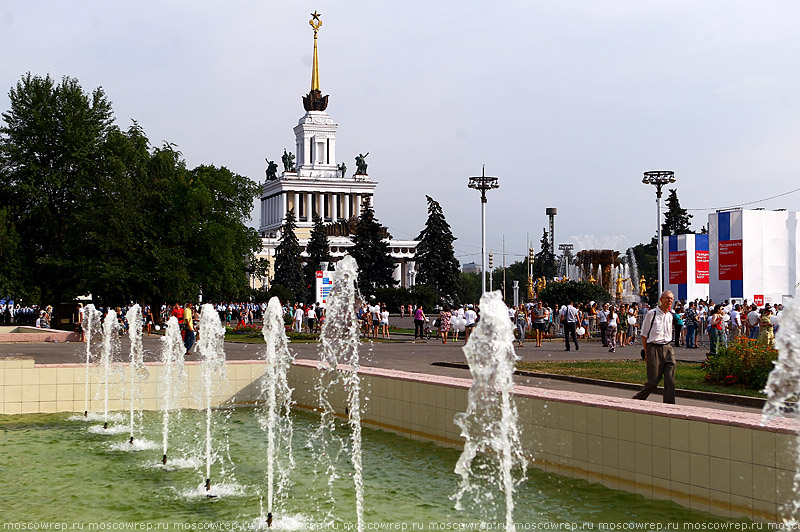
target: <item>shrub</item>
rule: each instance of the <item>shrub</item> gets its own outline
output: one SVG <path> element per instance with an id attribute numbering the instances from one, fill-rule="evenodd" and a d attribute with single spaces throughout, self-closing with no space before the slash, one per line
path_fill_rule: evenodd
<path id="1" fill-rule="evenodd" d="M 729 342 L 727 346 L 720 345 L 715 355 L 704 361 L 701 367 L 705 371 L 706 381 L 720 383 L 726 385 L 741 384 L 757 390 L 763 389 L 772 370 L 774 361 L 777 360 L 778 352 L 771 347 L 766 346 L 755 340 L 740 337 Z"/>

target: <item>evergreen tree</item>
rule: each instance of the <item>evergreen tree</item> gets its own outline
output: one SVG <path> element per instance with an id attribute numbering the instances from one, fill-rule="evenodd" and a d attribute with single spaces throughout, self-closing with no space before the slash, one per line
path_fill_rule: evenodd
<path id="1" fill-rule="evenodd" d="M 541 251 L 534 256 L 533 273 L 534 280 L 540 277 L 544 277 L 547 279 L 551 279 L 557 275 L 558 264 L 555 256 L 550 247 L 547 230 L 543 228 L 543 235 L 540 243 L 541 247 Z"/>
<path id="2" fill-rule="evenodd" d="M 316 274 L 321 262 L 332 262 L 332 258 L 330 252 L 329 242 L 322 219 L 318 214 L 313 217 L 314 223 L 306 251 L 308 258 L 305 268 L 305 276 L 307 287 L 308 285 L 313 293 L 316 286 Z"/>
<path id="3" fill-rule="evenodd" d="M 390 255 L 389 246 L 384 239 L 384 230 L 375 218 L 373 209 L 369 202 L 364 203 L 356 232 L 352 239 L 354 244 L 350 253 L 357 262 L 359 270 L 358 280 L 359 288 L 363 296 L 374 295 L 377 289 L 385 287 L 390 287 L 396 284 L 392 277 L 394 262 Z"/>
<path id="4" fill-rule="evenodd" d="M 676 189 L 669 189 L 669 194 L 666 200 L 667 211 L 664 214 L 664 221 L 662 225 L 662 235 L 664 236 L 694 233 L 692 229 L 690 220 L 693 216 L 688 213 L 686 209 L 681 208 Z"/>
<path id="5" fill-rule="evenodd" d="M 438 293 L 440 297 L 447 301 L 454 301 L 458 292 L 460 277 L 460 271 L 459 264 L 454 254 L 453 243 L 455 239 L 447 222 L 439 203 L 429 196 L 425 196 L 428 202 L 428 217 L 424 228 L 417 238 L 419 242 L 416 251 L 415 260 L 418 273 L 416 283 L 426 285 Z"/>
<path id="6" fill-rule="evenodd" d="M 303 273 L 303 267 L 299 242 L 295 233 L 295 220 L 294 209 L 290 209 L 287 213 L 285 222 L 282 227 L 280 241 L 276 249 L 275 262 L 275 274 L 274 283 L 282 286 L 291 290 L 296 300 L 305 301 L 307 294 L 307 288 Z"/>

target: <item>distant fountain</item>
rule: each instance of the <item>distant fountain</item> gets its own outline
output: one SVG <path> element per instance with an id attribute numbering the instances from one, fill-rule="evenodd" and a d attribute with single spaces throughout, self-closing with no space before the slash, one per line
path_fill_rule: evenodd
<path id="1" fill-rule="evenodd" d="M 84 309 L 84 313 L 81 326 L 84 333 L 85 343 L 85 407 L 84 416 L 88 418 L 90 386 L 90 369 L 92 356 L 91 349 L 91 344 L 92 338 L 96 333 L 100 331 L 100 327 L 101 313 L 97 310 L 93 304 L 88 304 Z"/>
<path id="2" fill-rule="evenodd" d="M 502 492 L 505 505 L 505 530 L 514 531 L 513 515 L 515 486 L 525 480 L 526 459 L 520 442 L 517 410 L 511 394 L 515 364 L 518 359 L 513 348 L 513 329 L 499 292 L 488 292 L 481 297 L 481 319 L 463 349 L 474 381 L 469 392 L 467 412 L 456 415 L 455 422 L 461 429 L 461 435 L 465 438 L 464 449 L 454 470 L 461 478 L 458 491 L 453 497 L 459 510 L 463 509 L 465 497 L 487 517 L 490 510 L 497 511 L 495 489 Z"/>
<path id="3" fill-rule="evenodd" d="M 185 347 L 182 340 L 178 320 L 173 315 L 168 321 L 164 337 L 161 340 L 161 360 L 164 366 L 163 377 L 162 416 L 162 437 L 163 451 L 162 464 L 166 465 L 168 456 L 171 412 L 177 408 L 179 404 L 177 397 L 184 377 L 184 359 Z"/>
<path id="4" fill-rule="evenodd" d="M 202 308 L 199 325 L 200 337 L 198 347 L 201 357 L 203 392 L 203 398 L 206 412 L 205 441 L 205 456 L 206 472 L 205 491 L 211 497 L 211 468 L 214 458 L 212 440 L 212 409 L 213 397 L 216 390 L 214 376 L 217 375 L 221 381 L 225 382 L 225 356 L 223 348 L 225 330 L 222 326 L 218 314 L 212 305 L 206 303 Z"/>
<path id="5" fill-rule="evenodd" d="M 800 395 L 800 302 L 793 300 L 786 304 L 780 315 L 780 326 L 775 337 L 775 346 L 779 352 L 779 357 L 769 377 L 765 390 L 767 401 L 763 409 L 762 424 L 768 423 L 772 418 L 785 415 L 798 419 L 797 400 Z M 793 482 L 793 498 L 783 509 L 784 523 L 792 524 L 795 529 L 800 521 L 800 432 L 798 432 L 794 453 L 795 467 Z"/>
<path id="6" fill-rule="evenodd" d="M 259 420 L 261 427 L 267 434 L 267 514 L 262 516 L 261 522 L 265 521 L 268 527 L 272 524 L 276 493 L 278 497 L 285 496 L 290 482 L 290 474 L 295 465 L 292 449 L 293 423 L 290 415 L 292 403 L 292 389 L 289 385 L 288 376 L 289 369 L 294 359 L 288 348 L 288 339 L 284 328 L 283 313 L 279 299 L 273 296 L 269 301 L 263 321 L 262 334 L 266 344 L 264 355 L 266 368 L 262 384 L 263 409 L 260 413 Z"/>
<path id="7" fill-rule="evenodd" d="M 103 428 L 108 430 L 109 412 L 109 403 L 110 385 L 112 370 L 112 365 L 120 348 L 119 337 L 119 327 L 116 311 L 109 309 L 103 322 L 103 342 L 101 356 L 101 365 L 103 372 L 104 394 L 104 413 L 103 411 L 104 423 Z"/>
<path id="8" fill-rule="evenodd" d="M 319 353 L 320 376 L 316 385 L 320 410 L 320 423 L 312 438 L 311 445 L 328 479 L 327 503 L 330 507 L 327 513 L 327 520 L 332 520 L 332 508 L 334 504 L 333 485 L 338 476 L 337 465 L 339 455 L 346 444 L 335 435 L 335 410 L 331 404 L 330 393 L 342 383 L 348 394 L 348 422 L 351 430 L 350 445 L 350 457 L 353 468 L 353 476 L 356 498 L 357 531 L 364 529 L 363 510 L 363 489 L 361 447 L 361 417 L 359 363 L 359 328 L 355 311 L 357 268 L 355 260 L 347 254 L 337 265 L 324 324 L 321 334 L 321 347 Z M 348 365 L 345 371 L 336 370 L 340 363 Z"/>
<path id="9" fill-rule="evenodd" d="M 626 255 L 627 261 L 630 266 L 630 276 L 631 280 L 632 290 L 638 297 L 636 300 L 637 302 L 641 299 L 641 294 L 639 294 L 639 276 L 638 265 L 634 254 L 633 253 L 632 248 L 628 248 Z"/>
<path id="10" fill-rule="evenodd" d="M 141 403 L 142 398 L 141 385 L 142 381 L 147 377 L 147 374 L 143 359 L 142 332 L 142 325 L 143 321 L 140 305 L 136 304 L 130 308 L 126 314 L 126 318 L 128 322 L 128 332 L 130 343 L 130 382 L 131 388 L 130 399 L 130 438 L 129 443 L 133 445 L 136 434 L 137 425 L 141 430 L 141 420 L 142 416 Z"/>

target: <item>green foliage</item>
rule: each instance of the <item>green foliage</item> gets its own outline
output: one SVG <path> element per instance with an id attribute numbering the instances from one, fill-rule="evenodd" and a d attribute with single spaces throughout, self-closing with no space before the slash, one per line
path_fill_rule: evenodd
<path id="1" fill-rule="evenodd" d="M 367 297 L 375 295 L 378 288 L 391 287 L 397 284 L 392 277 L 394 262 L 390 255 L 389 245 L 384 239 L 384 230 L 377 221 L 370 203 L 366 202 L 362 210 L 357 230 L 352 238 L 354 245 L 349 252 L 356 261 L 359 269 L 358 284 L 362 296 Z"/>
<path id="2" fill-rule="evenodd" d="M 506 284 L 505 295 L 505 301 L 507 305 L 513 304 L 513 281 L 519 282 L 519 294 L 520 302 L 524 302 L 526 297 L 526 288 L 528 276 L 528 270 L 527 259 L 521 261 L 517 261 L 509 265 L 505 269 L 505 280 Z M 503 272 L 503 268 L 497 268 L 493 274 L 493 288 L 496 290 L 502 290 Z M 489 290 L 488 279 L 487 281 L 487 290 Z"/>
<path id="3" fill-rule="evenodd" d="M 102 147 L 111 127 L 112 117 L 111 106 L 100 87 L 91 94 L 84 93 L 77 80 L 65 77 L 58 84 L 49 76 L 42 78 L 28 73 L 9 91 L 10 109 L 1 115 L 5 124 L 0 129 L 0 205 L 6 206 L 23 246 L 21 256 L 26 277 L 22 283 L 30 293 L 35 285 L 41 288 L 43 297 L 50 302 L 60 302 L 62 298 L 78 295 L 82 288 L 73 260 L 77 218 L 89 211 L 86 199 L 97 178 L 102 158 Z"/>
<path id="4" fill-rule="evenodd" d="M 386 305 L 388 310 L 394 313 L 399 311 L 400 305 L 406 305 L 412 302 L 412 295 L 404 287 L 384 287 L 386 288 L 381 288 L 376 291 L 376 301 Z"/>
<path id="5" fill-rule="evenodd" d="M 756 390 L 762 390 L 765 386 L 769 375 L 778 356 L 778 351 L 755 340 L 740 337 L 730 341 L 727 346 L 720 345 L 717 350 L 717 354 L 709 358 L 701 364 L 707 381 L 726 385 L 741 384 Z"/>
<path id="6" fill-rule="evenodd" d="M 421 305 L 423 309 L 426 313 L 430 313 L 434 308 L 442 303 L 437 293 L 427 286 L 425 285 L 416 285 L 410 288 L 410 292 L 412 304 Z"/>
<path id="7" fill-rule="evenodd" d="M 666 203 L 667 210 L 664 214 L 664 221 L 662 225 L 662 235 L 664 236 L 694 233 L 691 228 L 691 219 L 693 216 L 685 209 L 681 208 L 676 189 L 669 189 L 669 194 Z"/>
<path id="8" fill-rule="evenodd" d="M 312 293 L 316 291 L 316 272 L 319 268 L 320 262 L 332 262 L 332 257 L 330 254 L 329 242 L 322 219 L 319 215 L 314 215 L 314 223 L 306 250 L 308 258 L 304 270 L 306 283 Z"/>
<path id="9" fill-rule="evenodd" d="M 300 255 L 301 251 L 295 231 L 295 220 L 294 209 L 290 209 L 287 213 L 285 221 L 281 229 L 280 241 L 276 248 L 275 263 L 275 274 L 274 283 L 284 286 L 291 291 L 297 301 L 305 302 L 308 292 L 303 272 L 303 266 Z"/>
<path id="10" fill-rule="evenodd" d="M 126 132 L 113 125 L 111 106 L 100 88 L 87 95 L 75 79 L 64 78 L 61 83 L 27 74 L 10 93 L 11 108 L 1 116 L 5 122 L 0 131 L 0 204 L 8 206 L 7 217 L 0 221 L 27 243 L 17 251 L 22 264 L 15 276 L 22 295 L 39 292 L 39 303 L 57 303 L 88 292 L 107 305 L 135 300 L 157 304 L 165 300 L 195 299 L 200 292 L 208 299 L 238 298 L 249 296 L 246 263 L 261 243 L 255 231 L 245 224 L 258 191 L 257 184 L 222 167 L 202 166 L 187 171 L 182 155 L 167 142 L 160 148 L 152 148 L 143 130 L 135 122 Z"/>
<path id="11" fill-rule="evenodd" d="M 539 253 L 535 254 L 533 268 L 533 278 L 545 277 L 547 279 L 551 279 L 558 275 L 557 268 L 557 263 L 555 255 L 550 248 L 548 235 L 546 229 L 543 229 L 543 235 L 540 243 L 541 249 Z"/>
<path id="12" fill-rule="evenodd" d="M 639 244 L 631 248 L 635 261 L 636 261 L 640 277 L 645 276 L 647 280 L 648 290 L 647 288 L 648 297 L 647 295 L 648 302 L 651 306 L 655 305 L 659 297 L 657 285 L 658 274 L 657 253 L 657 240 L 654 236 L 648 244 Z"/>
<path id="13" fill-rule="evenodd" d="M 14 296 L 22 293 L 22 289 L 21 280 L 23 276 L 21 269 L 21 253 L 20 240 L 14 225 L 9 218 L 9 213 L 7 208 L 0 207 L 0 264 L 2 264 L 2 268 L 0 268 L 0 298 L 7 296 Z"/>
<path id="14" fill-rule="evenodd" d="M 439 203 L 429 196 L 425 196 L 428 203 L 428 216 L 425 227 L 417 237 L 419 243 L 416 250 L 415 260 L 418 273 L 416 279 L 416 283 L 428 286 L 446 300 L 452 302 L 458 298 L 460 274 L 459 264 L 454 253 L 453 243 L 455 239 Z"/>
<path id="15" fill-rule="evenodd" d="M 481 296 L 481 281 L 480 274 L 472 273 L 465 273 L 460 273 L 459 286 L 460 301 L 468 303 L 478 303 Z"/>
<path id="16" fill-rule="evenodd" d="M 539 298 L 543 301 L 547 302 L 556 308 L 566 304 L 571 301 L 577 304 L 592 301 L 599 303 L 606 302 L 610 302 L 612 299 L 610 294 L 600 286 L 584 281 L 568 281 L 566 282 L 549 282 L 544 290 L 539 294 Z"/>

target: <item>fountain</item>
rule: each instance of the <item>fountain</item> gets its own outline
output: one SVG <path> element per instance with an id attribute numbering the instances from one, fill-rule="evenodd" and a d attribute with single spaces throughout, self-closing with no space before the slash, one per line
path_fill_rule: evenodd
<path id="1" fill-rule="evenodd" d="M 85 404 L 84 417 L 88 418 L 90 385 L 90 369 L 92 356 L 91 349 L 91 342 L 92 338 L 100 329 L 100 323 L 101 313 L 97 310 L 93 304 L 88 304 L 84 309 L 84 313 L 81 325 L 84 333 L 85 341 Z"/>
<path id="2" fill-rule="evenodd" d="M 263 323 L 262 332 L 266 345 L 264 356 L 266 366 L 262 384 L 263 409 L 259 416 L 260 425 L 267 435 L 267 515 L 261 518 L 270 528 L 272 524 L 276 488 L 278 496 L 285 496 L 290 483 L 290 477 L 294 464 L 292 445 L 293 425 L 290 415 L 292 403 L 292 389 L 289 385 L 288 374 L 293 358 L 288 348 L 288 342 L 283 321 L 283 312 L 278 298 L 272 297 L 268 304 Z"/>
<path id="3" fill-rule="evenodd" d="M 459 489 L 453 497 L 457 509 L 462 509 L 465 497 L 469 497 L 473 505 L 479 507 L 486 518 L 495 505 L 494 489 L 500 489 L 504 496 L 506 530 L 514 530 L 513 512 L 515 486 L 524 481 L 527 462 L 520 445 L 517 410 L 511 395 L 515 364 L 518 359 L 513 348 L 513 328 L 508 319 L 507 309 L 499 291 L 483 294 L 480 301 L 481 319 L 463 349 L 474 381 L 470 389 L 467 412 L 456 415 L 455 422 L 461 429 L 461 436 L 465 438 L 464 449 L 454 470 L 461 478 Z"/>
<path id="4" fill-rule="evenodd" d="M 138 426 L 141 432 L 141 418 L 142 414 L 141 405 L 142 396 L 141 387 L 142 382 L 148 375 L 143 361 L 142 328 L 143 319 L 140 305 L 134 304 L 126 314 L 129 328 L 130 352 L 130 360 L 129 369 L 131 390 L 130 395 L 130 436 L 129 443 L 133 446 Z"/>
<path id="5" fill-rule="evenodd" d="M 345 448 L 345 442 L 335 434 L 335 410 L 331 404 L 331 390 L 341 383 L 347 391 L 347 405 L 348 422 L 351 428 L 350 443 L 350 457 L 353 468 L 353 478 L 355 490 L 355 503 L 358 531 L 363 530 L 363 488 L 361 446 L 361 412 L 358 344 L 359 340 L 359 329 L 355 310 L 357 265 L 353 258 L 347 254 L 337 265 L 330 294 L 330 298 L 322 331 L 318 366 L 320 373 L 316 386 L 320 411 L 320 423 L 311 442 L 311 447 L 317 455 L 327 477 L 327 520 L 331 520 L 335 499 L 333 495 L 333 485 L 338 475 L 336 467 L 340 453 Z M 348 365 L 344 371 L 338 369 L 340 363 Z"/>
<path id="6" fill-rule="evenodd" d="M 120 348 L 119 337 L 118 331 L 120 326 L 117 320 L 117 313 L 113 310 L 109 309 L 103 322 L 103 343 L 101 355 L 101 366 L 103 371 L 104 397 L 103 401 L 104 407 L 103 417 L 104 421 L 103 429 L 108 429 L 109 413 L 109 400 L 112 366 L 114 359 Z"/>
<path id="7" fill-rule="evenodd" d="M 218 314 L 212 305 L 206 303 L 202 308 L 199 324 L 200 338 L 198 344 L 201 357 L 203 390 L 203 398 L 206 416 L 205 421 L 205 457 L 206 471 L 204 488 L 208 496 L 213 497 L 211 490 L 211 468 L 214 458 L 212 443 L 212 405 L 214 393 L 216 389 L 214 375 L 218 375 L 223 382 L 225 378 L 225 357 L 223 346 L 225 330 L 222 326 Z"/>
<path id="8" fill-rule="evenodd" d="M 177 402 L 176 397 L 179 392 L 184 376 L 184 356 L 185 348 L 182 341 L 177 317 L 171 316 L 168 321 L 165 334 L 161 341 L 161 361 L 164 365 L 163 386 L 163 393 L 161 405 L 162 413 L 162 435 L 163 451 L 162 464 L 167 465 L 170 428 L 170 414 L 176 407 Z"/>
<path id="9" fill-rule="evenodd" d="M 779 358 L 770 374 L 764 391 L 767 396 L 767 401 L 763 409 L 762 424 L 768 423 L 771 419 L 785 414 L 797 419 L 798 415 L 797 401 L 800 396 L 800 303 L 793 300 L 785 305 L 780 315 L 780 326 L 775 337 L 775 346 L 779 353 Z M 793 525 L 792 528 L 797 528 L 800 523 L 800 466 L 800 432 L 798 432 L 794 451 L 795 471 L 793 479 L 793 500 L 782 509 L 785 513 L 784 523 Z"/>

